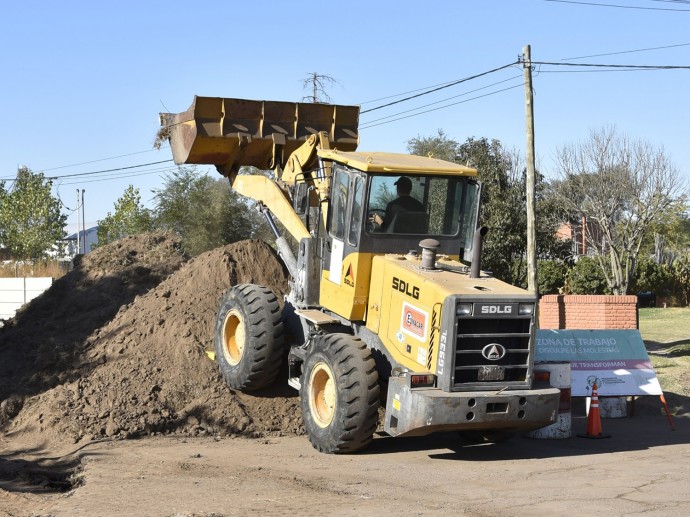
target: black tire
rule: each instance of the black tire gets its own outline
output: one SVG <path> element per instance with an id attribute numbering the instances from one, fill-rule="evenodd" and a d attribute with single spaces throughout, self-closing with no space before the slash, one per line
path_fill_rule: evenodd
<path id="1" fill-rule="evenodd" d="M 229 387 L 244 391 L 254 391 L 271 384 L 277 377 L 283 356 L 284 346 L 283 324 L 279 305 L 275 296 L 268 288 L 251 284 L 242 284 L 230 288 L 221 300 L 215 323 L 215 345 L 216 361 L 223 377 Z"/>
<path id="2" fill-rule="evenodd" d="M 347 334 L 331 334 L 317 337 L 313 347 L 304 364 L 300 393 L 302 413 L 305 429 L 312 445 L 322 453 L 350 453 L 364 448 L 370 443 L 377 426 L 380 388 L 378 382 L 378 375 L 374 361 L 369 350 L 361 340 Z"/>

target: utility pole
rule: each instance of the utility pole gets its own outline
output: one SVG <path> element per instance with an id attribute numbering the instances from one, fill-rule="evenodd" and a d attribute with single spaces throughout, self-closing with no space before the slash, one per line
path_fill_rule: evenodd
<path id="1" fill-rule="evenodd" d="M 76 189 L 77 195 L 77 206 L 76 210 L 77 220 L 77 245 L 76 254 L 77 254 L 81 253 L 80 232 L 80 202 L 79 189 Z"/>
<path id="2" fill-rule="evenodd" d="M 527 268 L 528 290 L 538 296 L 536 239 L 535 180 L 535 155 L 533 98 L 531 52 L 531 47 L 528 45 L 523 48 L 523 64 L 525 91 L 526 113 L 526 184 L 527 216 Z"/>
<path id="3" fill-rule="evenodd" d="M 85 189 L 81 189 L 81 198 L 82 220 L 82 226 L 84 233 L 84 238 L 82 239 L 83 243 L 83 253 L 86 254 L 86 237 L 85 218 L 84 201 L 84 197 Z"/>

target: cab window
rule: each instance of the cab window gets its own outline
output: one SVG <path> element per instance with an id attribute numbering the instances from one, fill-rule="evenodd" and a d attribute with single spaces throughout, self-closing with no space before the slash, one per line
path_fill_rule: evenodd
<path id="1" fill-rule="evenodd" d="M 330 219 L 331 223 L 330 234 L 339 240 L 344 240 L 346 228 L 346 223 L 348 219 L 347 214 L 347 210 L 349 195 L 349 175 L 341 171 L 335 171 L 331 192 L 331 214 Z"/>

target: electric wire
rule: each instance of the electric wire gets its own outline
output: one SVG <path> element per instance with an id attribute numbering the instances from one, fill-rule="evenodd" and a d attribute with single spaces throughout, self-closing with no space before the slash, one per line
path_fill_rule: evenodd
<path id="1" fill-rule="evenodd" d="M 149 150 L 134 152 L 116 156 L 103 158 L 84 162 L 72 164 L 49 168 L 37 168 L 37 170 L 46 171 L 56 170 L 94 163 L 131 156 L 150 152 L 157 151 L 157 149 L 151 149 Z M 169 146 L 166 146 L 162 148 L 169 148 Z"/>
<path id="2" fill-rule="evenodd" d="M 481 95 L 453 103 L 423 111 L 421 112 L 399 117 L 394 119 L 374 124 L 364 124 L 360 129 L 362 130 L 381 125 L 405 119 L 443 109 L 460 104 L 470 102 L 470 101 L 497 94 L 523 86 L 522 84 L 519 84 Z"/>
<path id="3" fill-rule="evenodd" d="M 116 177 L 100 178 L 66 182 L 61 184 L 66 186 L 70 185 L 82 185 L 80 184 L 108 181 L 124 179 L 128 178 L 145 176 L 155 174 L 163 174 L 166 172 L 171 172 L 175 169 L 169 169 L 171 170 L 166 170 L 146 172 L 141 172 L 125 174 Z"/>
<path id="4" fill-rule="evenodd" d="M 628 6 L 624 5 L 603 3 L 591 2 L 578 1 L 572 0 L 543 0 L 549 2 L 572 4 L 591 6 L 604 7 L 609 7 L 625 9 L 647 10 L 658 11 L 690 12 L 690 9 L 667 8 L 655 7 L 632 6 Z"/>
<path id="5" fill-rule="evenodd" d="M 565 61 L 581 59 L 596 57 L 600 57 L 632 53 L 664 49 L 686 46 L 690 46 L 690 43 L 681 43 L 683 44 L 668 45 L 666 46 L 654 47 L 639 49 L 622 51 L 606 53 L 582 56 L 566 58 L 561 59 L 561 61 Z"/>
<path id="6" fill-rule="evenodd" d="M 426 95 L 433 93 L 437 91 L 481 77 L 491 74 L 510 67 L 515 66 L 519 62 L 514 62 L 471 76 L 434 88 L 422 92 L 411 96 L 365 110 L 359 113 L 362 114 L 388 107 L 397 104 L 404 102 Z"/>
<path id="7" fill-rule="evenodd" d="M 126 170 L 131 169 L 164 163 L 173 162 L 172 158 L 167 160 L 164 160 L 142 164 L 123 167 L 103 170 L 86 172 L 47 177 L 47 179 L 53 179 L 83 176 L 112 172 Z"/>
<path id="8" fill-rule="evenodd" d="M 458 80 L 453 80 L 431 85 L 408 91 L 390 95 L 367 101 L 356 103 L 356 105 L 362 106 L 368 104 L 402 96 L 403 95 L 407 95 L 418 92 L 441 86 L 449 85 Z"/>
<path id="9" fill-rule="evenodd" d="M 362 124 L 369 125 L 375 122 L 388 119 L 407 113 L 419 110 L 431 106 L 443 103 L 456 98 L 461 97 L 501 84 L 514 80 L 518 78 L 522 78 L 522 75 L 519 75 L 481 87 L 437 101 L 423 105 L 387 116 L 367 121 Z"/>
<path id="10" fill-rule="evenodd" d="M 548 62 L 544 61 L 531 61 L 531 65 L 548 65 L 553 66 L 576 67 L 610 68 L 614 69 L 619 68 L 634 70 L 636 69 L 641 70 L 665 70 L 686 69 L 690 69 L 690 65 L 636 65 L 614 64 L 581 63 Z"/>

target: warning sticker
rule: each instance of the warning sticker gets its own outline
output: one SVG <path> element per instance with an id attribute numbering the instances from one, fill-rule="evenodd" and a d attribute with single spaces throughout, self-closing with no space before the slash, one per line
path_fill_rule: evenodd
<path id="1" fill-rule="evenodd" d="M 422 341 L 426 340 L 428 313 L 406 302 L 403 302 L 403 306 L 401 328 L 402 332 L 418 340 Z"/>

